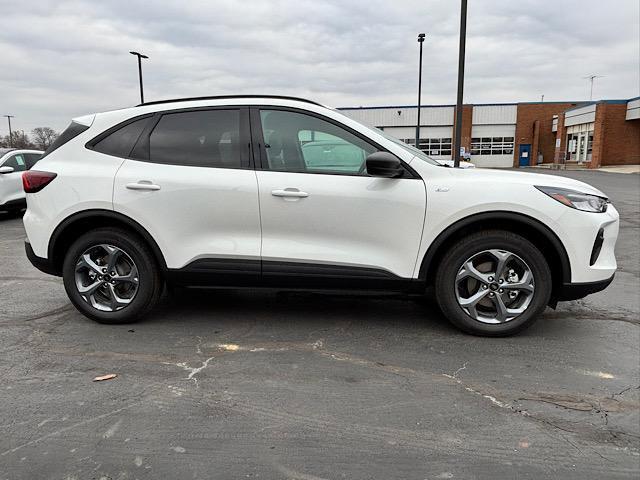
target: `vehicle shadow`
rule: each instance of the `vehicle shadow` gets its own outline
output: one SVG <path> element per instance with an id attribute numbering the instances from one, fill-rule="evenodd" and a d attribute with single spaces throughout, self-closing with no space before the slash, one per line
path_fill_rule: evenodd
<path id="1" fill-rule="evenodd" d="M 196 331 L 201 329 L 204 323 L 210 325 L 213 330 L 246 330 L 260 327 L 266 331 L 285 331 L 294 335 L 311 332 L 349 329 L 354 334 L 375 331 L 385 332 L 395 336 L 412 336 L 418 333 L 439 337 L 476 339 L 487 341 L 491 339 L 472 336 L 460 331 L 449 322 L 440 311 L 434 299 L 427 296 L 413 296 L 398 294 L 364 293 L 350 293 L 232 289 L 182 289 L 172 295 L 165 295 L 154 310 L 142 320 L 144 324 L 155 324 Z M 550 337 L 563 337 L 575 330 L 575 324 L 566 320 L 571 319 L 572 315 L 561 318 L 552 309 L 547 309 L 540 319 L 531 327 L 511 338 Z"/>
<path id="2" fill-rule="evenodd" d="M 400 329 L 430 328 L 448 334 L 457 332 L 444 317 L 434 302 L 425 298 L 398 294 L 364 293 L 338 293 L 298 291 L 213 289 L 182 289 L 172 295 L 165 295 L 154 311 L 145 318 L 144 323 L 160 323 L 179 322 L 182 326 L 215 320 L 217 324 L 228 324 L 254 322 L 276 326 L 296 325 L 317 328 L 329 325 L 358 324 L 365 328 L 386 327 L 393 326 Z"/>
<path id="3" fill-rule="evenodd" d="M 21 218 L 25 214 L 25 209 L 18 211 L 0 211 L 0 222 L 10 220 Z"/>

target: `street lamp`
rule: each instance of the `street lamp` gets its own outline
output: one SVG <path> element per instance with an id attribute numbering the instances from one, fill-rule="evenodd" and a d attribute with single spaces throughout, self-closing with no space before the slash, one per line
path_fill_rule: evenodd
<path id="1" fill-rule="evenodd" d="M 467 0 L 461 0 L 460 36 L 459 45 L 458 83 L 457 91 L 456 118 L 454 143 L 453 147 L 454 163 L 454 167 L 458 168 L 460 164 L 461 148 L 462 107 L 464 80 L 465 53 L 466 35 L 467 11 Z"/>
<path id="2" fill-rule="evenodd" d="M 143 54 L 133 51 L 128 52 L 133 55 L 137 56 L 138 65 L 139 79 L 140 95 L 141 103 L 144 103 L 143 82 L 142 78 L 142 74 L 141 59 L 148 59 L 149 57 Z"/>
<path id="3" fill-rule="evenodd" d="M 418 86 L 417 119 L 416 132 L 415 143 L 415 147 L 419 149 L 420 129 L 421 105 L 421 92 L 422 70 L 422 60 L 423 44 L 425 37 L 425 33 L 420 33 L 417 40 L 419 44 L 419 79 Z"/>
<path id="4" fill-rule="evenodd" d="M 13 145 L 12 131 L 11 124 L 11 118 L 15 118 L 14 117 L 13 115 L 4 115 L 4 117 L 6 117 L 8 121 L 9 133 L 9 147 L 12 147 Z"/>

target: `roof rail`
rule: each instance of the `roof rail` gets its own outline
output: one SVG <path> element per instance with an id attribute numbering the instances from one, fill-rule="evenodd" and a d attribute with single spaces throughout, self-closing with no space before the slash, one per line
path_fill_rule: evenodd
<path id="1" fill-rule="evenodd" d="M 306 99 L 292 96 L 276 95 L 222 95 L 218 96 L 211 96 L 193 97 L 170 99 L 146 102 L 136 105 L 136 107 L 169 103 L 174 103 L 191 101 L 212 100 L 246 98 L 266 98 L 286 100 L 292 100 L 299 101 L 316 105 L 323 106 L 319 103 Z"/>

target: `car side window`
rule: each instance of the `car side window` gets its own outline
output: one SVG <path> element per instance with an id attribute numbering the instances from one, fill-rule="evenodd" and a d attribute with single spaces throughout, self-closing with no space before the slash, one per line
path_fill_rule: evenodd
<path id="1" fill-rule="evenodd" d="M 377 148 L 346 130 L 330 122 L 311 115 L 289 111 L 260 109 L 260 115 L 265 146 L 267 166 L 271 170 L 311 173 L 358 175 L 366 175 L 364 164 L 367 156 L 375 152 Z"/>
<path id="2" fill-rule="evenodd" d="M 2 166 L 6 166 L 14 168 L 14 172 L 21 172 L 27 170 L 26 162 L 24 154 L 15 154 L 10 157 L 4 162 Z"/>
<path id="3" fill-rule="evenodd" d="M 42 156 L 42 154 L 32 153 L 26 153 L 28 154 L 24 154 L 26 162 L 27 170 L 29 170 L 39 161 Z"/>
<path id="4" fill-rule="evenodd" d="M 164 114 L 150 135 L 149 142 L 150 161 L 157 163 L 190 166 L 224 168 L 242 168 L 240 137 L 240 111 L 236 109 L 216 109 Z"/>
<path id="5" fill-rule="evenodd" d="M 93 147 L 94 150 L 102 153 L 119 157 L 128 157 L 150 118 L 146 117 L 129 123 L 118 129 L 96 143 Z"/>

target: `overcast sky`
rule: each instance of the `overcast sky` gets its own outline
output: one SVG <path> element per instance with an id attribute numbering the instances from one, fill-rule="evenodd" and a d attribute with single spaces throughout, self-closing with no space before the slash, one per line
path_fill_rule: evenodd
<path id="1" fill-rule="evenodd" d="M 303 96 L 334 106 L 415 105 L 417 86 L 417 32 L 427 32 L 424 51 L 423 104 L 455 104 L 459 15 L 458 0 L 176 0 L 157 2 L 133 0 L 32 0 L 28 1 L 0 0 L 0 115 L 14 114 L 13 127 L 29 131 L 38 125 L 63 129 L 72 117 L 136 104 L 139 99 L 136 63 L 129 50 L 137 50 L 151 57 L 143 65 L 146 99 L 241 93 L 270 93 Z M 640 95 L 640 0 L 469 0 L 465 103 L 500 102 L 546 100 L 586 100 L 590 94 L 586 74 L 605 75 L 595 81 L 594 98 L 628 98 Z M 6 119 L 0 119 L 0 134 L 7 134 Z"/>

